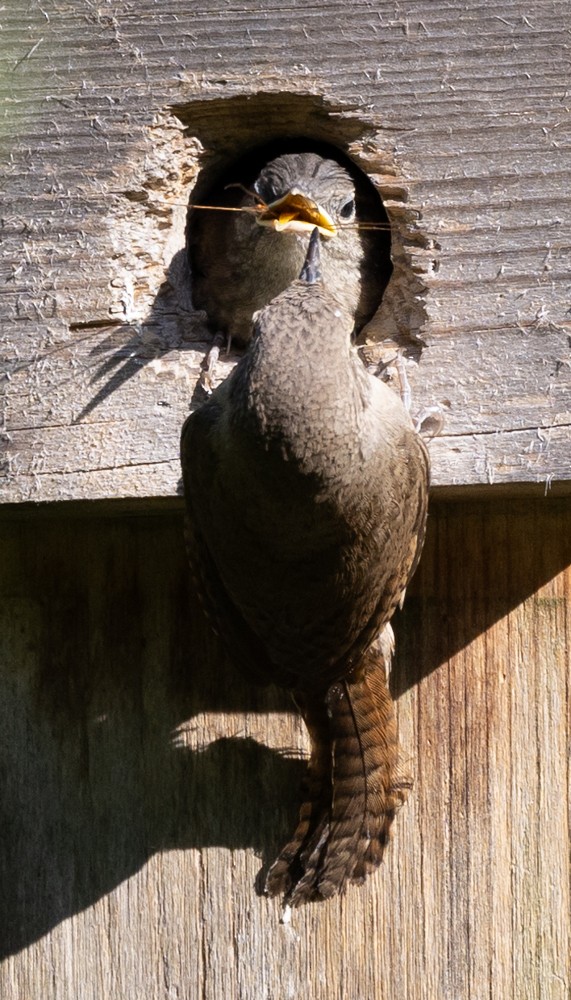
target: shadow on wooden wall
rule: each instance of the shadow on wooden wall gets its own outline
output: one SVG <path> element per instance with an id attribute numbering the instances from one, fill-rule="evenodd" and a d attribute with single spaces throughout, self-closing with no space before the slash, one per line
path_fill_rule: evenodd
<path id="1" fill-rule="evenodd" d="M 394 621 L 397 638 L 396 661 L 392 685 L 393 695 L 397 697 L 483 634 L 571 564 L 571 536 L 568 507 L 564 501 L 540 499 L 535 501 L 516 500 L 457 503 L 431 503 L 425 548 L 419 569 L 408 591 L 404 608 Z"/>
<path id="2" fill-rule="evenodd" d="M 2 799 L 0 863 L 0 957 L 19 951 L 69 916 L 84 909 L 139 870 L 154 853 L 177 848 L 253 848 L 267 863 L 296 816 L 298 787 L 305 766 L 296 747 L 269 747 L 243 734 L 242 715 L 291 712 L 287 694 L 248 687 L 226 662 L 193 606 L 183 549 L 181 517 L 55 518 L 38 517 L 4 523 L 1 597 L 0 724 Z M 397 696 L 448 660 L 571 562 L 569 516 L 558 502 L 433 504 L 425 554 L 396 629 L 398 656 L 391 684 Z M 202 745 L 191 735 L 203 712 L 227 721 Z"/>
<path id="3" fill-rule="evenodd" d="M 152 854 L 173 848 L 217 846 L 254 849 L 268 862 L 296 813 L 296 792 L 305 766 L 299 759 L 249 739 L 221 737 L 194 751 L 178 738 L 178 726 L 203 712 L 236 713 L 291 710 L 286 694 L 248 688 L 223 659 L 198 617 L 193 621 L 180 518 L 114 521 L 35 521 L 8 526 L 3 547 L 6 557 L 2 590 L 0 734 L 3 782 L 0 863 L 0 956 L 20 950 L 65 918 L 85 908 L 141 868 Z"/>

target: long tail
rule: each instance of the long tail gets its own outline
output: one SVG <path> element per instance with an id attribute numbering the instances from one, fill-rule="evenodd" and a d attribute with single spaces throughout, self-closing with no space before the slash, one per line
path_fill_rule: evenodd
<path id="1" fill-rule="evenodd" d="M 284 894 L 287 903 L 293 907 L 312 900 L 328 898 L 344 890 L 349 881 L 362 882 L 381 862 L 395 813 L 405 800 L 413 781 L 399 768 L 396 720 L 384 670 L 389 660 L 390 636 L 371 648 L 364 656 L 357 670 L 348 677 L 331 685 L 324 696 L 304 696 L 297 699 L 311 736 L 312 749 L 299 823 L 292 838 L 283 849 L 268 873 L 265 891 L 270 895 Z"/>

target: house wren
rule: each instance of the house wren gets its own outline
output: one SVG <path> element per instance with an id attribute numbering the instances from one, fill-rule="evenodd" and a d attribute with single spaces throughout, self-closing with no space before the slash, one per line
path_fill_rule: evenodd
<path id="1" fill-rule="evenodd" d="M 385 671 L 392 647 L 390 617 L 401 602 L 420 555 L 425 531 L 429 475 L 427 452 L 397 394 L 366 371 L 351 342 L 352 320 L 320 273 L 320 230 L 315 228 L 300 276 L 258 313 L 249 347 L 229 377 L 184 424 L 181 451 L 187 512 L 187 543 L 193 575 L 204 607 L 238 667 L 251 679 L 289 688 L 308 728 L 313 746 L 298 827 L 270 869 L 265 886 L 269 894 L 283 893 L 291 906 L 341 892 L 349 881 L 360 881 L 380 863 L 394 815 L 410 784 L 398 765 L 396 724 Z"/>

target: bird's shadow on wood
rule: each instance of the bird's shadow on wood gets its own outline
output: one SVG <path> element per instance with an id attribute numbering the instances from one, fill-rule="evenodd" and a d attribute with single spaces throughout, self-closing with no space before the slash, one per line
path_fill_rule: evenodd
<path id="1" fill-rule="evenodd" d="M 3 785 L 0 806 L 0 958 L 13 954 L 50 932 L 61 921 L 88 908 L 142 868 L 157 853 L 183 849 L 213 847 L 253 850 L 267 867 L 296 821 L 305 758 L 298 748 L 265 746 L 263 720 L 275 712 L 293 712 L 290 698 L 273 688 L 251 688 L 231 667 L 197 611 L 190 588 L 183 548 L 181 517 L 155 518 L 148 532 L 140 519 L 79 520 L 28 525 L 14 536 L 13 578 L 3 585 L 0 655 L 0 773 Z M 255 738 L 245 734 L 245 716 L 255 720 Z"/>

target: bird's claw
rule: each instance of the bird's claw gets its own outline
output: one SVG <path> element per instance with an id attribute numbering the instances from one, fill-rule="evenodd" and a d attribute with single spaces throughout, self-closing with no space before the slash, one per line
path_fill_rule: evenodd
<path id="1" fill-rule="evenodd" d="M 424 408 L 419 412 L 413 422 L 415 431 L 424 438 L 429 440 L 437 436 L 441 432 L 444 425 L 444 413 L 442 409 L 439 405 L 435 404 Z"/>
<path id="2" fill-rule="evenodd" d="M 412 418 L 414 430 L 428 441 L 441 433 L 444 423 L 444 411 L 440 405 L 434 404 L 421 409 L 417 416 Z M 402 353 L 399 350 L 390 363 L 398 377 L 401 401 L 409 414 L 412 406 L 412 392 L 406 369 L 406 363 Z M 384 370 L 388 370 L 387 364 Z"/>
<path id="3" fill-rule="evenodd" d="M 410 385 L 406 371 L 406 366 L 402 355 L 399 351 L 394 360 L 394 365 L 396 369 L 399 381 L 401 400 L 406 410 L 410 413 L 412 401 L 412 394 Z"/>
<path id="4" fill-rule="evenodd" d="M 213 392 L 216 369 L 221 350 L 226 343 L 226 353 L 229 353 L 232 339 L 229 333 L 227 337 L 223 333 L 219 332 L 214 335 L 211 346 L 204 360 L 199 380 L 199 386 L 209 395 Z"/>

